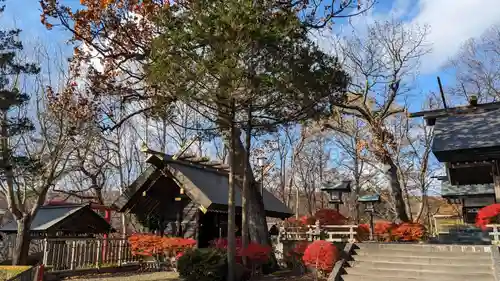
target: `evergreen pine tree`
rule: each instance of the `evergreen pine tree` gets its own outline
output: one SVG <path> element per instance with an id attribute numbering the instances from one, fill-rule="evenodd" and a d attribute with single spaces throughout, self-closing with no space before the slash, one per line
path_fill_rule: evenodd
<path id="1" fill-rule="evenodd" d="M 39 67 L 34 64 L 24 63 L 20 61 L 17 55 L 23 48 L 23 44 L 19 39 L 20 29 L 12 29 L 10 30 L 0 30 L 0 175 L 5 186 L 6 194 L 9 210 L 12 214 L 18 225 L 18 231 L 16 239 L 16 247 L 14 251 L 13 265 L 26 264 L 30 240 L 29 235 L 29 231 L 33 216 L 30 212 L 25 212 L 21 196 L 16 196 L 19 188 L 16 184 L 16 177 L 17 171 L 28 171 L 37 167 L 36 163 L 18 151 L 13 147 L 14 141 L 20 134 L 35 130 L 33 123 L 28 118 L 18 114 L 23 107 L 29 102 L 29 95 L 21 92 L 19 86 L 19 82 L 21 75 L 36 75 L 39 71 Z M 0 15 L 4 10 L 6 5 L 0 5 Z M 4 0 L 0 0 L 0 4 L 4 2 Z"/>

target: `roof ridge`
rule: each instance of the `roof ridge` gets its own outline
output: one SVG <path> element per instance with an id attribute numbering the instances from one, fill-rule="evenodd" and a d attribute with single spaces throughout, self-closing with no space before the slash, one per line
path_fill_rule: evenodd
<path id="1" fill-rule="evenodd" d="M 201 169 L 207 170 L 214 173 L 219 173 L 224 175 L 228 175 L 229 171 L 225 169 L 221 169 L 208 165 L 204 165 L 204 164 L 183 159 L 173 159 L 173 155 L 168 154 L 164 154 L 166 159 L 162 159 L 166 162 L 174 163 L 184 165 Z"/>
<path id="2" fill-rule="evenodd" d="M 90 204 L 88 203 L 67 203 L 69 204 L 53 205 L 45 205 L 38 207 L 41 209 L 51 209 L 60 208 L 77 207 L 84 207 Z"/>

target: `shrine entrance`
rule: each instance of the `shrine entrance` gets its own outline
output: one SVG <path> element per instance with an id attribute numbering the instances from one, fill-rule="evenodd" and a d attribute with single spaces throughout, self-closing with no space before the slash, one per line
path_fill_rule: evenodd
<path id="1" fill-rule="evenodd" d="M 210 211 L 204 214 L 201 212 L 199 213 L 200 217 L 199 224 L 198 247 L 202 248 L 210 246 L 210 241 L 220 238 L 227 238 L 227 213 L 223 213 Z M 241 236 L 241 215 L 237 214 L 236 217 L 236 237 Z"/>

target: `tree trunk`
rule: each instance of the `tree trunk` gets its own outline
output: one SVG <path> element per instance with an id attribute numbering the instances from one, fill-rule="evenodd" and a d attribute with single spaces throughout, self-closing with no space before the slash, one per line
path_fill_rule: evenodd
<path id="1" fill-rule="evenodd" d="M 248 167 L 246 176 L 251 184 L 248 193 L 247 201 L 248 205 L 248 232 L 250 237 L 250 241 L 263 245 L 267 245 L 271 246 L 271 241 L 268 230 L 264 206 L 263 200 L 260 191 L 256 183 L 249 161 L 246 161 Z M 234 180 L 237 185 L 243 186 L 243 180 L 245 173 L 245 159 L 246 151 L 244 145 L 241 140 L 241 131 L 238 127 L 234 127 L 233 163 L 231 165 L 231 170 L 234 176 Z M 231 141 L 232 141 L 230 132 L 231 125 L 228 121 L 228 118 L 225 118 L 224 110 L 222 107 L 218 113 L 218 122 L 223 132 L 222 136 L 227 147 L 230 147 Z M 273 251 L 271 253 L 270 260 L 273 265 L 277 265 L 276 258 Z"/>
<path id="2" fill-rule="evenodd" d="M 234 168 L 235 164 L 234 151 L 235 137 L 236 139 L 235 130 L 235 126 L 234 122 L 235 116 L 235 110 L 234 99 L 231 102 L 230 129 L 230 133 L 229 160 L 229 164 L 230 168 L 228 182 L 229 187 L 228 194 L 228 234 L 227 238 L 228 242 L 227 252 L 228 268 L 228 272 L 227 281 L 235 281 L 235 272 L 236 262 L 235 258 L 236 254 L 235 226 L 236 225 L 235 218 L 235 191 Z"/>
<path id="3" fill-rule="evenodd" d="M 389 165 L 389 169 L 385 173 L 390 182 L 391 192 L 394 200 L 396 215 L 398 219 L 404 222 L 410 222 L 410 220 L 406 210 L 406 206 L 399 180 L 398 169 L 391 157 L 385 156 L 383 162 L 385 165 Z"/>
<path id="4" fill-rule="evenodd" d="M 419 210 L 414 221 L 418 223 L 420 220 L 422 216 L 424 211 L 427 207 L 427 195 L 425 191 L 422 195 L 422 201 L 419 207 Z"/>
<path id="5" fill-rule="evenodd" d="M 251 126 L 252 114 L 252 108 L 250 105 L 247 112 L 248 118 L 246 133 L 245 138 L 245 156 L 244 163 L 245 167 L 244 174 L 242 190 L 242 196 L 241 200 L 242 204 L 242 229 L 241 233 L 242 239 L 242 246 L 244 249 L 248 247 L 250 238 L 249 234 L 248 213 L 248 203 L 247 198 L 249 197 L 249 193 L 251 182 L 250 176 L 248 176 L 251 172 L 251 168 L 249 164 L 251 144 L 251 136 L 252 130 Z M 243 256 L 243 264 L 247 266 L 247 258 Z"/>
<path id="6" fill-rule="evenodd" d="M 248 223 L 250 240 L 257 243 L 265 245 L 270 245 L 270 239 L 267 227 L 267 224 L 264 207 L 261 194 L 259 189 L 255 183 L 255 180 L 251 168 L 249 168 L 247 176 L 251 183 L 248 193 Z M 241 187 L 243 182 L 243 176 L 245 173 L 244 161 L 246 152 L 245 148 L 241 140 L 240 141 L 241 131 L 237 128 L 235 128 L 234 163 L 234 170 L 235 180 Z M 231 141 L 229 138 L 229 134 L 223 134 L 224 141 L 228 147 Z M 222 128 L 227 128 L 226 124 L 222 123 Z M 218 120 L 223 122 L 222 117 Z"/>
<path id="7" fill-rule="evenodd" d="M 15 249 L 14 249 L 12 265 L 27 265 L 28 261 L 29 248 L 30 244 L 30 229 L 31 219 L 28 214 L 17 220 L 16 218 L 17 226 L 18 224 L 15 245 Z"/>

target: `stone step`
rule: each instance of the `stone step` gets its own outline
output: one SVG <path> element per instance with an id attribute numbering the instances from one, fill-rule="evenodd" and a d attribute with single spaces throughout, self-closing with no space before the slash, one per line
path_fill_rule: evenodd
<path id="1" fill-rule="evenodd" d="M 411 263 L 433 265 L 460 265 L 464 266 L 481 264 L 490 265 L 491 263 L 491 257 L 487 256 L 473 257 L 472 259 L 470 256 L 464 255 L 450 257 L 444 256 L 439 257 L 433 256 L 424 256 L 420 255 L 412 256 L 400 256 L 384 255 L 384 253 L 376 253 L 369 255 L 354 255 L 352 256 L 355 261 L 371 261 L 392 262 Z"/>
<path id="2" fill-rule="evenodd" d="M 360 249 L 365 250 L 390 250 L 420 252 L 445 252 L 474 254 L 479 253 L 491 253 L 491 245 L 487 246 L 475 245 L 465 245 L 427 244 L 420 244 L 398 243 L 359 243 L 355 245 Z"/>
<path id="3" fill-rule="evenodd" d="M 349 264 L 354 271 L 358 268 L 369 269 L 398 270 L 402 268 L 409 270 L 417 271 L 434 270 L 455 273 L 466 273 L 470 272 L 491 274 L 493 270 L 491 262 L 488 264 L 472 264 L 465 266 L 461 264 L 457 265 L 453 264 L 453 265 L 448 264 L 444 265 L 411 263 L 403 262 L 393 262 L 371 261 L 350 261 Z"/>
<path id="4" fill-rule="evenodd" d="M 447 281 L 468 280 L 466 279 L 461 279 L 454 276 L 449 276 L 437 278 L 435 277 L 427 278 L 410 276 L 404 277 L 393 277 L 379 276 L 367 275 L 352 274 L 348 275 L 342 275 L 340 280 L 347 281 Z M 495 281 L 492 275 L 487 277 L 478 277 L 470 280 L 479 281 Z"/>
<path id="5" fill-rule="evenodd" d="M 465 273 L 455 272 L 451 272 L 435 270 L 421 270 L 419 271 L 409 270 L 403 267 L 400 267 L 396 269 L 373 269 L 367 268 L 358 267 L 354 268 L 346 268 L 347 275 L 356 275 L 373 276 L 384 277 L 388 280 L 393 280 L 393 278 L 406 278 L 410 276 L 414 278 L 419 278 L 425 280 L 472 280 L 476 281 L 481 280 L 486 280 L 490 281 L 494 280 L 493 272 L 486 273 L 482 272 L 469 272 Z M 368 278 L 367 280 L 372 280 Z"/>
<path id="6" fill-rule="evenodd" d="M 354 252 L 355 255 L 366 255 L 389 256 L 412 257 L 416 256 L 429 257 L 427 258 L 438 257 L 456 258 L 485 259 L 489 259 L 491 254 L 483 252 L 472 252 L 468 253 L 460 252 L 451 252 L 437 251 L 433 252 L 429 251 L 413 251 L 410 249 L 382 249 L 384 250 L 376 249 L 356 249 Z"/>

